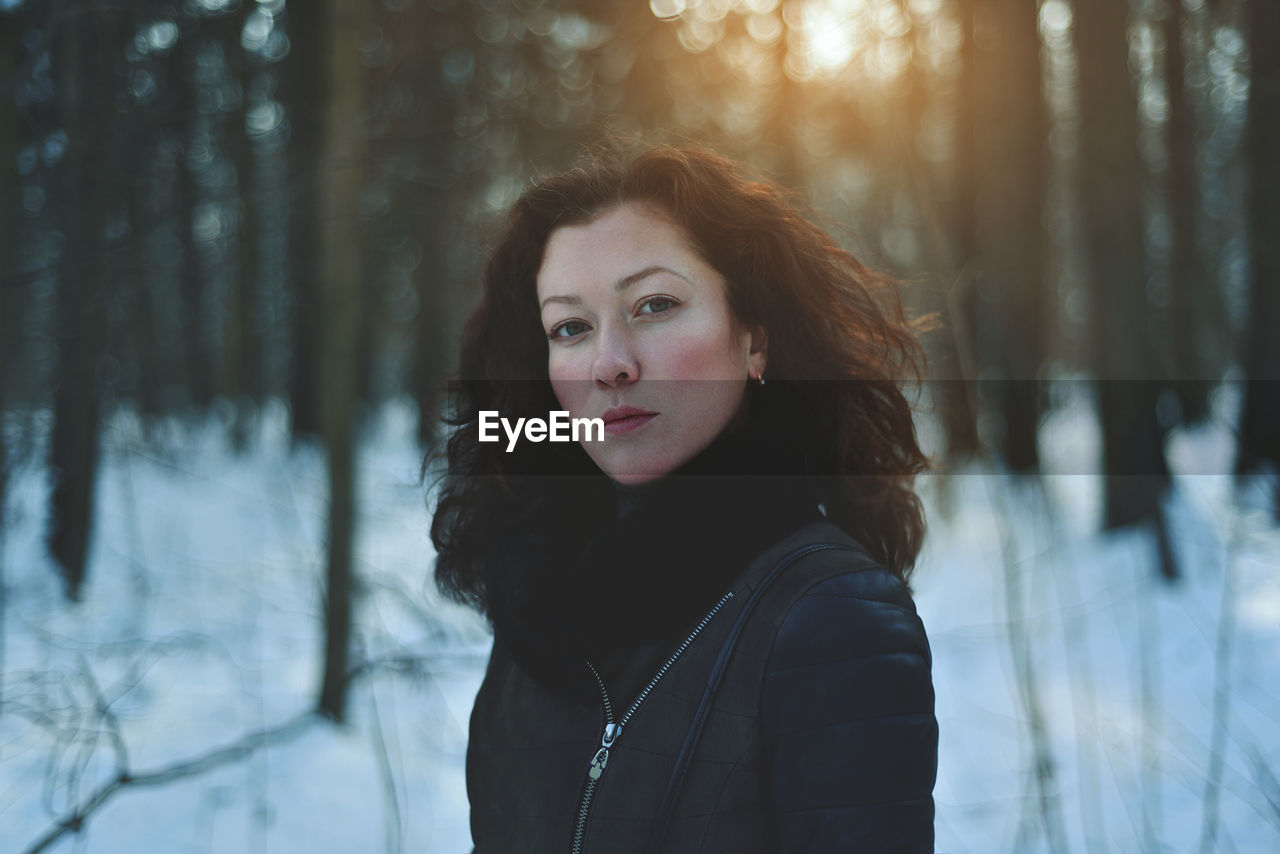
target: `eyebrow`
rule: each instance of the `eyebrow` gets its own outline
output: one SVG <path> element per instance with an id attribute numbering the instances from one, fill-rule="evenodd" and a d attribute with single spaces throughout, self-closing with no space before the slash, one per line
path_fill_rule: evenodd
<path id="1" fill-rule="evenodd" d="M 621 292 L 636 283 L 652 275 L 659 273 L 668 273 L 692 284 L 688 277 L 668 267 L 657 265 L 652 265 L 641 270 L 623 277 L 615 282 L 614 287 L 615 292 Z M 550 303 L 559 303 L 577 305 L 582 303 L 582 299 L 578 296 L 562 295 L 555 295 L 545 298 L 540 304 L 540 310 Z"/>

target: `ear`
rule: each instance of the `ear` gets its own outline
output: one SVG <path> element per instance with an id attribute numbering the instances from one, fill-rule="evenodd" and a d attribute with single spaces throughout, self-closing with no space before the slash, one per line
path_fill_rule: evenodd
<path id="1" fill-rule="evenodd" d="M 750 335 L 750 347 L 748 357 L 748 376 L 753 379 L 758 379 L 764 375 L 767 366 L 768 356 L 768 332 L 762 325 L 753 325 L 748 328 Z"/>

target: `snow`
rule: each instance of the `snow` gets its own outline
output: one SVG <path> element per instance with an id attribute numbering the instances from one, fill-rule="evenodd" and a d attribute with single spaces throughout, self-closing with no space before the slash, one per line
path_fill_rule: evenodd
<path id="1" fill-rule="evenodd" d="M 1177 476 L 1166 510 L 1185 577 L 1172 584 L 1159 579 L 1149 530 L 1098 534 L 1100 481 L 1087 473 L 1099 442 L 1087 401 L 1070 401 L 1044 421 L 1042 453 L 1053 473 L 1034 483 L 979 468 L 921 479 L 931 530 L 913 585 L 933 649 L 941 750 L 936 799 L 938 852 L 1050 852 L 1045 815 L 1067 851 L 1201 851 L 1207 816 L 1216 815 L 1216 851 L 1280 851 L 1280 534 L 1268 513 L 1266 480 L 1237 489 L 1227 475 L 1232 437 L 1226 416 L 1171 437 L 1167 449 Z M 0 559 L 4 620 L 0 669 L 0 851 L 24 851 L 116 771 L 120 742 L 134 775 L 160 771 L 297 719 L 314 706 L 321 664 L 325 490 L 324 457 L 316 448 L 289 448 L 281 410 L 267 409 L 242 453 L 233 451 L 217 418 L 196 428 L 173 421 L 149 428 L 124 412 L 105 431 L 90 568 L 82 602 L 67 604 L 43 545 L 49 478 L 38 452 L 27 453 L 11 473 Z M 360 451 L 357 566 L 361 581 L 354 657 L 389 662 L 354 684 L 345 727 L 306 718 L 286 737 L 197 774 L 154 785 L 128 784 L 50 850 L 85 852 L 462 852 L 470 849 L 463 770 L 469 709 L 489 651 L 487 629 L 476 615 L 441 599 L 430 580 L 429 522 L 409 408 L 392 404 L 380 412 Z M 48 429 L 47 414 L 13 413 L 3 428 L 38 450 Z M 1046 773 L 1038 786 L 1030 707 L 1041 721 Z"/>

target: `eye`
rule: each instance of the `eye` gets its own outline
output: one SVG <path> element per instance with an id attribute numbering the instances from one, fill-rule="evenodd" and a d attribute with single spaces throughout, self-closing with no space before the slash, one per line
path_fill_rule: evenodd
<path id="1" fill-rule="evenodd" d="M 560 340 L 562 341 L 574 338 L 588 331 L 589 327 L 584 321 L 571 319 L 555 324 L 548 333 L 548 338 L 553 341 Z"/>
<path id="2" fill-rule="evenodd" d="M 635 313 L 642 315 L 659 315 L 667 312 L 676 307 L 679 303 L 675 298 L 667 295 L 658 294 L 646 297 L 639 302 Z"/>

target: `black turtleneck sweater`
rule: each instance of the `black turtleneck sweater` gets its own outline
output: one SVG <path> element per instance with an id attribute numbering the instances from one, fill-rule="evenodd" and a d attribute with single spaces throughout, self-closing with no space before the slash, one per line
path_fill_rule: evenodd
<path id="1" fill-rule="evenodd" d="M 817 499 L 803 473 L 803 455 L 755 430 L 746 429 L 725 434 L 678 471 L 640 487 L 619 487 L 604 477 L 545 477 L 538 492 L 542 501 L 489 540 L 486 564 L 486 584 L 490 618 L 519 665 L 545 687 L 588 706 L 598 702 L 598 690 L 584 661 L 592 661 L 615 696 L 629 701 L 653 668 L 719 599 L 752 557 L 804 524 L 819 518 Z"/>

